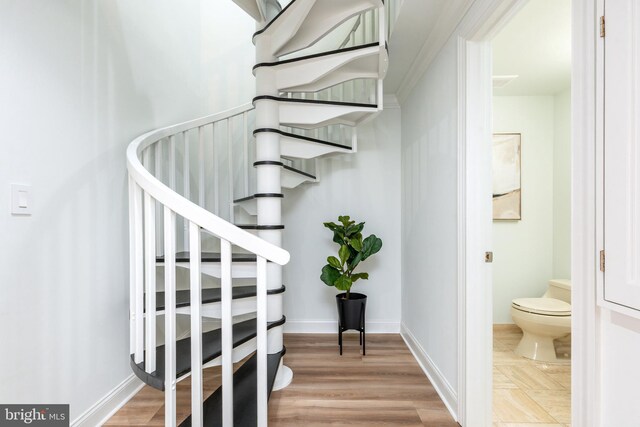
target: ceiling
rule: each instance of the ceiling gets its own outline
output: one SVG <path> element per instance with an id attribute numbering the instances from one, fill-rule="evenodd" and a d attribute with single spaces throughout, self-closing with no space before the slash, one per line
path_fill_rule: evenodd
<path id="1" fill-rule="evenodd" d="M 571 67 L 571 0 L 529 0 L 519 13 L 498 33 L 493 42 L 493 76 L 519 76 L 502 88 L 494 88 L 494 94 L 506 96 L 527 95 L 552 95 L 570 87 Z"/>
<path id="2" fill-rule="evenodd" d="M 384 84 L 386 93 L 398 94 L 402 87 L 410 86 L 410 80 L 416 76 L 410 75 L 414 68 L 420 68 L 418 63 L 430 60 L 448 40 L 451 34 L 473 2 L 473 0 L 400 0 L 401 8 L 389 42 L 389 49 L 390 61 L 389 68 Z"/>

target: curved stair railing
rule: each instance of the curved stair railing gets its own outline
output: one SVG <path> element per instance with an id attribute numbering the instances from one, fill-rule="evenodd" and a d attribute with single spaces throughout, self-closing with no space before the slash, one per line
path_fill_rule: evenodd
<path id="1" fill-rule="evenodd" d="M 179 165 L 176 161 L 179 155 L 183 155 L 185 169 L 189 175 L 187 132 L 194 131 L 199 135 L 202 149 L 204 129 L 240 116 L 246 120 L 248 105 L 237 109 L 149 132 L 133 141 L 127 149 L 127 165 L 129 173 L 131 302 L 130 313 L 132 368 L 147 384 L 159 379 L 165 394 L 166 425 L 176 425 L 176 384 L 179 378 L 191 373 L 192 425 L 203 425 L 202 389 L 203 345 L 202 315 L 203 293 L 201 277 L 203 259 L 207 259 L 201 248 L 202 233 L 217 237 L 220 244 L 219 267 L 221 282 L 218 298 L 221 324 L 219 361 L 222 365 L 223 407 L 223 425 L 233 425 L 233 386 L 234 338 L 235 328 L 233 324 L 232 246 L 237 246 L 255 256 L 256 269 L 255 310 L 257 314 L 255 324 L 257 372 L 257 408 L 260 418 L 266 422 L 267 380 L 267 261 L 283 266 L 289 259 L 288 252 L 238 227 L 203 208 L 204 202 L 203 191 L 199 193 L 200 204 L 195 203 L 177 192 L 176 177 Z M 187 262 L 190 272 L 188 308 L 191 319 L 191 333 L 189 349 L 176 343 L 176 316 L 178 303 L 176 299 L 176 274 L 177 262 Z M 156 327 L 155 316 L 159 311 L 165 315 L 164 353 L 159 355 L 156 348 Z M 178 216 L 186 223 L 185 239 L 188 249 L 188 261 L 179 255 L 177 238 Z M 160 256 L 164 259 L 164 288 L 162 306 L 157 302 L 156 269 Z M 164 184 L 157 176 L 164 165 L 161 159 L 163 151 L 168 153 L 168 167 L 169 185 Z M 177 352 L 190 353 L 190 360 L 177 361 Z M 161 232 L 158 232 L 156 219 L 162 215 Z M 155 175 L 148 169 L 154 157 Z M 163 244 L 159 253 L 156 242 L 161 237 Z M 176 142 L 179 136 L 185 142 L 181 148 Z M 184 182 L 185 192 L 189 192 L 188 177 Z M 156 364 L 161 359 L 164 365 Z"/>
<path id="2" fill-rule="evenodd" d="M 253 38 L 256 46 L 256 96 L 252 102 L 225 112 L 152 131 L 135 139 L 128 147 L 130 247 L 130 347 L 132 371 L 147 384 L 165 392 L 165 426 L 176 426 L 176 383 L 191 376 L 191 415 L 180 425 L 213 426 L 267 426 L 267 400 L 272 390 L 284 387 L 291 381 L 292 373 L 283 363 L 282 266 L 289 262 L 289 253 L 280 247 L 282 240 L 281 202 L 284 196 L 282 189 L 317 181 L 314 164 L 321 157 L 355 153 L 357 149 L 356 126 L 382 111 L 383 97 L 382 82 L 388 66 L 387 36 L 395 18 L 398 0 L 289 0 L 283 8 L 276 0 L 233 0 L 259 22 Z M 203 368 L 221 366 L 222 386 L 203 401 Z M 190 337 L 178 337 L 176 315 L 190 316 Z M 164 333 L 156 324 L 157 317 L 164 315 Z M 203 328 L 203 318 L 214 328 Z M 234 362 L 244 362 L 234 372 Z"/>

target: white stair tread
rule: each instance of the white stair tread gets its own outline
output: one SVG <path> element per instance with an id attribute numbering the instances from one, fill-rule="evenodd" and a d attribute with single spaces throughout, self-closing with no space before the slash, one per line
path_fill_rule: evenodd
<path id="1" fill-rule="evenodd" d="M 378 105 L 372 104 L 345 102 L 291 98 L 271 96 L 258 96 L 253 99 L 254 104 L 265 101 L 276 101 L 279 107 L 280 121 L 280 125 L 308 129 L 313 129 L 338 124 L 350 126 L 354 126 L 366 119 L 379 112 Z"/>
<path id="2" fill-rule="evenodd" d="M 254 75 L 257 68 L 270 67 L 275 72 L 277 90 L 287 92 L 315 92 L 355 79 L 384 79 L 388 66 L 388 53 L 386 47 L 376 42 L 368 44 L 346 48 L 269 63 L 261 63 L 254 66 Z"/>
<path id="3" fill-rule="evenodd" d="M 276 129 L 265 128 L 255 130 L 253 135 L 263 132 L 272 132 L 280 135 L 281 151 L 281 156 L 286 157 L 304 159 L 311 159 L 332 154 L 345 154 L 354 153 L 357 151 L 348 146 L 290 133 Z"/>

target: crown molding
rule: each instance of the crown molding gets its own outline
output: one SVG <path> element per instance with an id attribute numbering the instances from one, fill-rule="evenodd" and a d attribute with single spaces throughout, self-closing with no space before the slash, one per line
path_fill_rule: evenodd
<path id="1" fill-rule="evenodd" d="M 383 106 L 385 110 L 394 109 L 400 109 L 400 105 L 397 97 L 393 94 L 384 94 L 383 102 Z"/>

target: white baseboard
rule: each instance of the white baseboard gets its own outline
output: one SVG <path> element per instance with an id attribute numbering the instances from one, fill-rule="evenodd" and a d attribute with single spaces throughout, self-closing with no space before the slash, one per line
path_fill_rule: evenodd
<path id="1" fill-rule="evenodd" d="M 134 396 L 145 384 L 133 374 L 131 375 L 77 418 L 71 422 L 71 427 L 90 427 L 101 426 Z"/>
<path id="2" fill-rule="evenodd" d="M 283 328 L 285 333 L 317 333 L 321 334 L 330 333 L 337 333 L 337 321 L 317 320 L 289 320 L 288 318 Z M 400 333 L 400 326 L 399 322 L 385 321 L 366 321 L 366 333 Z"/>
<path id="3" fill-rule="evenodd" d="M 411 352 L 430 381 L 436 391 L 455 420 L 458 420 L 457 412 L 458 404 L 457 393 L 451 386 L 429 356 L 422 347 L 408 328 L 402 322 L 400 334 Z"/>

